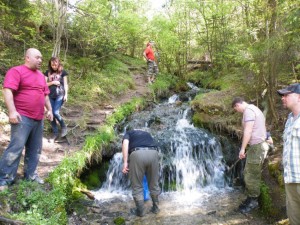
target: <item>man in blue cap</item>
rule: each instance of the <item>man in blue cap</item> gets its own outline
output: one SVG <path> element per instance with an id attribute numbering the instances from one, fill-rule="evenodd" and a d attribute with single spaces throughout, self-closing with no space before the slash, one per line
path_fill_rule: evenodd
<path id="1" fill-rule="evenodd" d="M 283 137 L 284 142 L 283 149 L 283 157 L 284 177 L 286 197 L 287 213 L 289 220 L 291 225 L 300 225 L 300 159 L 300 97 L 300 83 L 295 83 L 283 89 L 277 91 L 281 98 L 283 106 L 291 111 L 286 122 Z"/>

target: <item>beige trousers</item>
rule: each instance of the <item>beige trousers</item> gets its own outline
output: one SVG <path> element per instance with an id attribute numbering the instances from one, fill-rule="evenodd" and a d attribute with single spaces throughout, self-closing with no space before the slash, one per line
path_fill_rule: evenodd
<path id="1" fill-rule="evenodd" d="M 285 185 L 286 197 L 287 213 L 289 220 L 290 224 L 293 225 L 300 225 L 300 183 L 288 183 L 286 184 Z"/>

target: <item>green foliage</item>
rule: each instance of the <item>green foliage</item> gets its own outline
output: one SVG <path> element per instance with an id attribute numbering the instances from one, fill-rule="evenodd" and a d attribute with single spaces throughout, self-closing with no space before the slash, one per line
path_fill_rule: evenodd
<path id="1" fill-rule="evenodd" d="M 140 59 L 140 58 L 133 57 L 126 55 L 122 54 L 118 54 L 114 56 L 116 57 L 115 58 L 127 65 L 130 66 L 141 67 L 141 68 L 146 66 L 145 61 Z"/>
<path id="2" fill-rule="evenodd" d="M 17 213 L 12 214 L 12 218 L 14 218 L 26 222 L 26 223 L 35 225 L 42 224 L 65 224 L 67 221 L 67 215 L 65 209 L 65 204 L 66 198 L 63 193 L 62 189 L 58 188 L 50 190 L 44 190 L 38 183 L 32 182 L 23 181 L 15 186 L 16 192 L 11 192 L 17 196 L 9 198 L 17 200 L 10 203 Z"/>
<path id="3" fill-rule="evenodd" d="M 265 184 L 263 183 L 260 188 L 261 192 L 260 199 L 261 207 L 261 211 L 262 211 L 264 215 L 270 215 L 272 211 L 273 207 L 272 200 L 269 193 L 269 187 Z"/>
<path id="4" fill-rule="evenodd" d="M 180 40 L 176 28 L 178 21 L 168 20 L 162 16 L 158 16 L 153 19 L 151 28 L 151 37 L 156 41 L 155 48 L 159 52 L 160 58 L 160 67 L 164 67 L 169 74 L 174 74 L 180 72 L 180 67 L 181 65 L 176 62 L 176 57 L 182 54 L 180 46 Z"/>
<path id="5" fill-rule="evenodd" d="M 122 50 L 122 52 L 127 53 L 131 56 L 136 56 L 138 52 L 141 54 L 141 51 L 136 51 L 140 49 L 138 49 L 139 44 L 142 43 L 145 38 L 142 34 L 143 34 L 143 30 L 145 29 L 145 18 L 143 14 L 139 15 L 135 12 L 132 12 L 132 10 L 122 10 L 119 15 L 116 22 L 118 29 L 116 32 L 117 40 L 118 44 Z"/>
<path id="6" fill-rule="evenodd" d="M 124 218 L 122 217 L 116 217 L 118 218 L 114 219 L 114 224 L 119 225 L 125 225 L 125 221 L 126 222 Z"/>
<path id="7" fill-rule="evenodd" d="M 9 1 L 4 1 L 2 0 L 0 3 L 0 7 L 1 13 L 0 20 L 2 25 L 4 29 L 9 29 L 11 32 L 15 34 L 14 37 L 22 41 L 22 40 L 27 39 L 29 40 L 29 38 L 25 36 L 22 35 L 26 33 L 29 34 L 31 33 L 27 31 L 29 31 L 34 27 L 25 26 L 21 26 L 24 25 L 27 21 L 27 25 L 30 21 L 30 16 L 32 13 L 32 8 L 28 0 L 25 0 L 21 2 L 15 0 Z M 23 21 L 23 24 L 18 23 L 18 21 Z"/>
<path id="8" fill-rule="evenodd" d="M 109 166 L 109 163 L 107 162 L 102 162 L 101 165 L 94 166 L 86 168 L 85 170 L 80 177 L 80 179 L 85 186 L 86 184 L 87 189 L 92 190 L 100 187 L 101 185 L 101 181 L 105 180 L 107 171 Z"/>
<path id="9" fill-rule="evenodd" d="M 124 93 L 129 89 L 133 89 L 134 85 L 133 81 L 129 73 L 127 65 L 123 63 L 115 58 L 111 58 L 107 63 L 104 68 L 100 70 L 97 66 L 99 66 L 96 59 L 86 58 L 80 58 L 79 60 L 75 60 L 74 62 L 79 71 L 71 71 L 72 76 L 69 76 L 70 82 L 69 81 L 70 91 L 70 104 L 75 104 L 79 101 L 81 102 L 85 102 L 88 107 L 90 102 L 104 102 L 108 99 L 115 96 L 119 96 Z"/>
<path id="10" fill-rule="evenodd" d="M 125 118 L 135 111 L 141 109 L 139 108 L 143 108 L 145 103 L 144 100 L 136 98 L 135 98 L 130 102 L 125 104 L 118 108 L 116 112 L 111 116 L 109 116 L 106 120 L 106 124 L 111 127 L 114 127 L 117 123 L 122 121 Z"/>
<path id="11" fill-rule="evenodd" d="M 163 97 L 167 96 L 169 92 L 172 87 L 175 87 L 177 80 L 178 79 L 174 76 L 164 73 L 159 73 L 154 83 L 149 86 L 151 90 L 153 97 L 154 101 L 156 101 L 156 97 L 158 96 Z"/>
<path id="12" fill-rule="evenodd" d="M 270 173 L 277 181 L 279 185 L 283 190 L 284 188 L 284 182 L 282 170 L 281 166 L 281 162 L 279 161 L 277 162 L 269 163 L 268 165 L 268 169 Z"/>
<path id="13" fill-rule="evenodd" d="M 260 187 L 260 191 L 261 193 L 259 197 L 260 207 L 260 213 L 261 215 L 269 220 L 274 222 L 274 219 L 280 214 L 279 209 L 281 207 L 275 207 L 270 194 L 270 189 L 267 184 L 263 183 L 262 183 Z"/>

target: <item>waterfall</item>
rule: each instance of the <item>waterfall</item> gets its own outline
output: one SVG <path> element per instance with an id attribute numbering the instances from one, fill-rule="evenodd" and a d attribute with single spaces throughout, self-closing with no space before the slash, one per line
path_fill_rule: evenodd
<path id="1" fill-rule="evenodd" d="M 183 201 L 189 200 L 186 196 L 191 197 L 190 201 L 195 201 L 195 196 L 203 196 L 212 191 L 219 191 L 229 188 L 227 182 L 228 178 L 225 175 L 225 171 L 226 165 L 224 161 L 222 150 L 222 146 L 218 137 L 203 129 L 194 127 L 191 121 L 191 110 L 188 104 L 184 103 L 180 105 L 175 104 L 176 100 L 180 100 L 178 95 L 174 95 L 166 102 L 158 105 L 146 111 L 135 113 L 125 125 L 125 127 L 138 128 L 143 128 L 150 132 L 159 145 L 160 165 L 160 184 L 163 194 L 167 195 L 171 193 L 176 193 L 176 196 L 184 196 Z M 114 196 L 125 198 L 131 195 L 130 183 L 127 175 L 122 174 L 122 153 L 119 152 L 111 159 L 109 168 L 107 172 L 106 179 L 101 188 L 95 192 L 96 199 L 101 200 Z M 121 143 L 121 139 L 117 143 Z"/>
<path id="2" fill-rule="evenodd" d="M 169 104 L 173 104 L 174 103 L 178 100 L 179 96 L 176 94 L 175 94 L 169 98 L 168 101 Z"/>
<path id="3" fill-rule="evenodd" d="M 163 159 L 161 162 L 162 172 L 161 177 L 162 183 L 162 187 L 167 187 L 166 191 L 173 190 L 175 186 L 176 190 L 180 190 L 184 192 L 197 190 L 209 185 L 219 188 L 223 188 L 226 185 L 224 172 L 225 170 L 225 165 L 223 161 L 223 155 L 221 149 L 221 145 L 218 139 L 207 131 L 200 129 L 194 127 L 186 118 L 189 109 L 186 109 L 183 114 L 182 118 L 178 120 L 174 131 L 172 131 L 173 134 L 170 138 L 169 147 L 163 149 L 164 154 Z"/>
<path id="4" fill-rule="evenodd" d="M 116 153 L 110 162 L 110 165 L 107 172 L 106 180 L 101 187 L 111 193 L 115 192 L 116 193 L 122 193 L 124 189 L 125 190 L 128 189 L 130 185 L 129 181 L 126 176 L 124 176 L 122 172 L 123 158 L 122 153 Z"/>

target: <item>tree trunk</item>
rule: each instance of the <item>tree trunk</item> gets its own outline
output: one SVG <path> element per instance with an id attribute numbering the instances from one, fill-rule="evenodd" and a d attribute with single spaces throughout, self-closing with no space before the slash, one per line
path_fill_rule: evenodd
<path id="1" fill-rule="evenodd" d="M 278 114 L 276 110 L 275 103 L 275 99 L 277 84 L 278 69 L 279 61 L 278 55 L 275 49 L 277 47 L 273 45 L 275 44 L 270 44 L 270 49 L 269 49 L 267 62 L 268 66 L 268 81 L 267 83 L 268 95 L 269 116 L 271 117 L 271 121 L 275 123 L 276 125 L 278 122 Z M 269 8 L 271 11 L 271 16 L 269 24 L 269 33 L 266 34 L 270 36 L 268 38 L 272 37 L 277 34 L 276 33 L 276 24 L 277 16 L 276 12 L 277 4 L 276 0 L 269 0 L 268 3 Z"/>
<path id="2" fill-rule="evenodd" d="M 54 10 L 53 15 L 56 15 L 57 18 L 55 19 L 58 20 L 54 23 L 53 32 L 53 42 L 54 46 L 53 49 L 52 56 L 59 56 L 61 48 L 61 39 L 63 35 L 65 27 L 66 17 L 67 14 L 68 0 L 51 0 L 53 5 L 54 5 Z"/>

